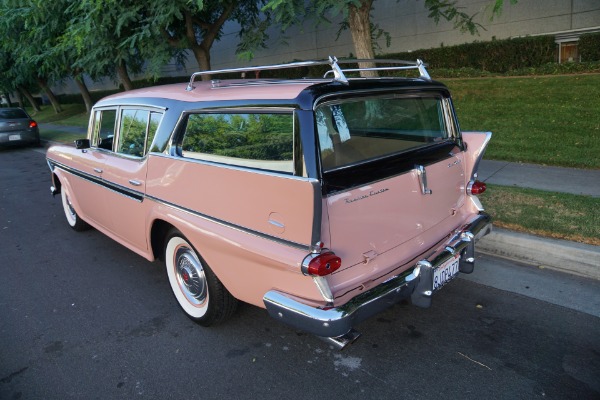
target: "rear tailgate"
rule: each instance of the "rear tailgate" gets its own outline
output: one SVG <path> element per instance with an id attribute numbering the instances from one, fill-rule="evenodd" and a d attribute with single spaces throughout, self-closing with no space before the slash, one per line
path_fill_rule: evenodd
<path id="1" fill-rule="evenodd" d="M 410 96 L 358 99 L 327 103 L 316 110 L 317 125 L 320 144 L 329 239 L 328 245 L 342 260 L 342 267 L 328 279 L 335 297 L 358 286 L 367 287 L 369 282 L 381 277 L 425 252 L 464 222 L 461 208 L 465 202 L 466 192 L 465 162 L 460 140 L 452 122 L 449 99 L 429 94 L 423 97 Z M 394 258 L 380 256 L 393 250 Z"/>

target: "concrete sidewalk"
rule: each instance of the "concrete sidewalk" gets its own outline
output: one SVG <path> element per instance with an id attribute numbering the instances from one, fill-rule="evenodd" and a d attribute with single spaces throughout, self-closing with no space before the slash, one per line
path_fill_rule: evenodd
<path id="1" fill-rule="evenodd" d="M 479 177 L 478 179 L 487 183 L 509 186 L 514 186 L 530 188 L 548 191 L 569 193 L 579 195 L 587 195 L 595 197 L 600 197 L 600 170 L 589 170 L 570 168 L 554 167 L 531 164 L 518 163 L 502 161 L 483 160 L 480 165 L 478 173 Z"/>
<path id="2" fill-rule="evenodd" d="M 544 238 L 496 228 L 491 234 L 483 238 L 476 246 L 479 252 L 498 256 L 526 263 L 550 268 L 582 276 L 600 280 L 600 246 L 587 245 L 568 241 Z M 550 191 L 592 196 L 599 199 L 598 206 L 600 208 L 600 170 L 588 170 L 545 166 L 501 161 L 483 160 L 479 168 L 479 180 L 492 184 L 523 187 Z M 49 124 L 40 124 L 40 130 L 61 130 L 80 135 L 83 139 L 86 135 L 86 128 Z"/>
<path id="3" fill-rule="evenodd" d="M 478 251 L 527 263 L 554 269 L 600 280 L 600 247 L 567 241 L 539 237 L 496 228 L 492 233 L 481 240 L 477 246 Z M 501 161 L 483 160 L 480 165 L 478 179 L 487 183 L 509 186 L 523 187 L 555 192 L 559 192 L 590 196 L 598 199 L 598 207 L 600 207 L 600 170 L 588 170 L 545 166 Z M 485 207 L 485 197 L 483 201 Z"/>

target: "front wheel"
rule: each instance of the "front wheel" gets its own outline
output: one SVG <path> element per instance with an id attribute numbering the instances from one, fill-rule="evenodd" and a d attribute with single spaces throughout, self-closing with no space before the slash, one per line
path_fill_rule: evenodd
<path id="1" fill-rule="evenodd" d="M 62 203 L 65 215 L 65 216 L 69 225 L 76 231 L 83 231 L 89 229 L 90 227 L 87 223 L 80 218 L 73 207 L 68 194 L 63 186 L 61 193 Z"/>
<path id="2" fill-rule="evenodd" d="M 227 290 L 206 264 L 200 258 L 195 250 L 179 231 L 174 230 L 167 236 L 165 251 L 165 262 L 170 285 L 179 304 L 188 317 L 203 326 L 209 326 L 223 322 L 231 317 L 237 308 L 237 301 Z"/>

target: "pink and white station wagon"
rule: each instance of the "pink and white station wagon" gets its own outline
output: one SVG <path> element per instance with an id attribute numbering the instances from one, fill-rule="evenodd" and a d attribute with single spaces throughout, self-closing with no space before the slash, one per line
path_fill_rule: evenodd
<path id="1" fill-rule="evenodd" d="M 67 222 L 76 232 L 92 226 L 148 260 L 164 259 L 171 288 L 185 314 L 206 327 L 231 317 L 239 300 L 261 307 L 277 320 L 323 338 L 342 348 L 360 336 L 353 326 L 406 298 L 419 307 L 429 307 L 433 295 L 460 273 L 473 272 L 475 241 L 491 231 L 490 219 L 476 196 L 486 189 L 477 179 L 477 167 L 492 134 L 460 131 L 447 87 L 430 79 L 423 63 L 380 59 L 372 70 L 416 69 L 419 78 L 348 78 L 361 68 L 340 68 L 351 61 L 327 60 L 194 73 L 189 83 L 133 90 L 105 98 L 96 104 L 91 115 L 88 138 L 76 141 L 76 146 L 52 146 L 46 155 L 52 174 L 52 194 L 60 194 Z M 319 79 L 233 79 L 195 81 L 200 75 L 220 76 L 325 64 L 331 70 Z"/>

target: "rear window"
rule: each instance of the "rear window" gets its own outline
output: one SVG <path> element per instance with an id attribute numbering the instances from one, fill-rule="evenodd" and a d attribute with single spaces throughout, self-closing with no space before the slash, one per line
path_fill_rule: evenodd
<path id="1" fill-rule="evenodd" d="M 323 171 L 331 170 L 341 167 L 406 151 L 445 140 L 450 137 L 445 123 L 444 102 L 441 97 L 379 97 L 377 98 L 364 98 L 332 103 L 326 103 L 318 106 L 315 112 L 321 155 Z"/>
<path id="2" fill-rule="evenodd" d="M 11 109 L 9 110 L 0 110 L 0 119 L 28 119 L 29 117 L 23 110 L 17 109 Z"/>

